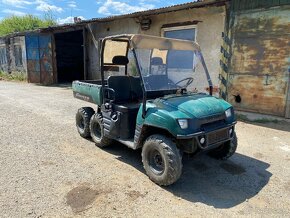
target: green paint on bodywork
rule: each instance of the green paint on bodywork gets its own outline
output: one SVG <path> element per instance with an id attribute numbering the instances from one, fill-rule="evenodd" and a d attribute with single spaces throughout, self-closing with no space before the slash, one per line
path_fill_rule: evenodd
<path id="1" fill-rule="evenodd" d="M 78 81 L 74 81 L 72 84 L 72 87 L 73 91 L 79 93 L 83 95 L 89 96 L 92 100 L 92 102 L 98 105 L 101 105 L 103 101 L 102 96 L 102 85 L 90 83 Z"/>
<path id="2" fill-rule="evenodd" d="M 198 131 L 200 127 L 198 124 L 195 129 L 195 127 L 189 128 L 184 130 L 180 128 L 177 119 L 188 119 L 192 123 L 196 122 L 199 120 L 205 119 L 213 116 L 224 115 L 226 110 L 232 107 L 229 103 L 223 100 L 209 95 L 203 94 L 190 94 L 186 95 L 171 95 L 156 99 L 153 101 L 147 101 L 146 106 L 146 115 L 144 120 L 142 117 L 142 104 L 140 107 L 137 118 L 137 125 L 144 125 L 153 126 L 164 129 L 168 130 L 171 134 L 175 136 L 180 135 L 185 135 L 192 134 Z M 226 123 L 229 124 L 235 121 L 234 115 L 230 119 L 226 120 Z"/>
<path id="3" fill-rule="evenodd" d="M 211 117 L 222 116 L 225 118 L 225 111 L 233 106 L 223 100 L 209 95 L 192 93 L 193 94 L 181 94 L 169 95 L 153 100 L 148 100 L 146 104 L 146 115 L 144 120 L 142 117 L 142 109 L 143 105 L 141 103 L 137 117 L 137 125 L 141 126 L 146 125 L 164 129 L 170 132 L 174 136 L 180 135 L 184 136 L 199 132 L 201 131 L 201 123 L 212 123 Z M 100 106 L 102 103 L 102 86 L 98 84 L 78 81 L 74 81 L 72 85 L 73 91 L 79 94 L 78 98 L 88 101 L 90 101 Z M 190 127 L 186 129 L 181 129 L 178 123 L 178 119 L 187 119 Z M 235 121 L 235 117 L 233 115 L 232 117 L 225 119 L 225 125 L 231 124 Z"/>

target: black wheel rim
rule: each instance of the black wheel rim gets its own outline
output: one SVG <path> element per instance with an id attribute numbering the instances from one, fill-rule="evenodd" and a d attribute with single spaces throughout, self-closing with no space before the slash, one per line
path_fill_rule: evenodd
<path id="1" fill-rule="evenodd" d="M 101 128 L 99 124 L 98 123 L 94 123 L 93 128 L 93 130 L 91 130 L 96 138 L 101 139 L 102 134 L 101 133 Z"/>
<path id="2" fill-rule="evenodd" d="M 160 153 L 157 149 L 153 149 L 155 150 L 150 151 L 148 156 L 149 160 L 148 159 L 149 166 L 153 173 L 159 175 L 161 175 L 164 171 L 164 161 Z"/>

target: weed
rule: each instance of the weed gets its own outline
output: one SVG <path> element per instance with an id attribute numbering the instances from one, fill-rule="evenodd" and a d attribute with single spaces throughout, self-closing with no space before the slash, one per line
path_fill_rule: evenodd
<path id="1" fill-rule="evenodd" d="M 27 80 L 27 77 L 25 73 L 20 73 L 20 72 L 8 74 L 1 71 L 0 72 L 0 80 L 13 81 L 20 81 L 22 82 Z"/>
<path id="2" fill-rule="evenodd" d="M 278 123 L 279 121 L 280 120 L 272 119 L 265 118 L 253 119 L 249 119 L 246 115 L 242 114 L 236 114 L 237 120 L 246 122 L 259 123 L 263 124 L 268 123 Z"/>

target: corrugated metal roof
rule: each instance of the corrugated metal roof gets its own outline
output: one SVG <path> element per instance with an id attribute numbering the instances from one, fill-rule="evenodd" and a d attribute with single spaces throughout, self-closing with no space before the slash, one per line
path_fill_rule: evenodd
<path id="1" fill-rule="evenodd" d="M 94 18 L 89 20 L 85 20 L 77 23 L 52 26 L 45 28 L 41 28 L 36 30 L 17 33 L 14 33 L 7 36 L 2 37 L 4 38 L 7 37 L 24 35 L 29 33 L 48 32 L 48 31 L 63 30 L 72 28 L 78 28 L 85 25 L 89 23 L 102 22 L 106 22 L 118 19 L 130 18 L 141 17 L 160 14 L 165 13 L 177 11 L 193 8 L 205 7 L 209 6 L 213 6 L 217 5 L 218 6 L 222 5 L 231 0 L 196 0 L 198 1 L 193 1 L 181 4 L 179 4 L 161 8 L 142 11 L 127 14 L 112 16 L 101 18 Z"/>
<path id="2" fill-rule="evenodd" d="M 131 18 L 136 17 L 154 15 L 164 13 L 172 12 L 186 9 L 202 7 L 210 6 L 215 5 L 223 5 L 230 0 L 196 0 L 198 1 L 193 1 L 181 4 L 177 4 L 175 5 L 154 9 L 142 11 L 121 15 L 111 16 L 103 18 L 94 18 L 90 20 L 86 20 L 79 23 L 101 22 L 105 22 L 117 19 L 127 18 Z"/>
<path id="3" fill-rule="evenodd" d="M 170 6 L 154 9 L 142 11 L 135 12 L 126 14 L 111 16 L 100 18 L 95 18 L 87 20 L 84 20 L 80 22 L 72 24 L 66 24 L 54 26 L 50 27 L 52 28 L 61 28 L 70 27 L 72 26 L 84 24 L 96 22 L 105 22 L 114 20 L 118 19 L 129 18 L 139 17 L 159 14 L 164 13 L 172 12 L 186 9 L 202 7 L 217 5 L 224 5 L 225 3 L 231 1 L 229 0 L 198 0 L 189 2 L 186 3 L 178 4 Z"/>
<path id="4" fill-rule="evenodd" d="M 231 0 L 231 10 L 235 12 L 239 11 L 255 9 L 260 8 L 267 8 L 272 7 L 285 5 L 289 5 L 290 4 L 290 0 Z"/>

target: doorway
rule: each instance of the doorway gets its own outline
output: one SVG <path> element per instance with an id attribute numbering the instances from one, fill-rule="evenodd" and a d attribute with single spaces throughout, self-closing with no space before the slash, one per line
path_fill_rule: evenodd
<path id="1" fill-rule="evenodd" d="M 84 80 L 84 55 L 83 42 L 84 44 L 83 37 L 83 30 L 78 30 L 80 31 L 76 31 L 61 33 L 55 33 L 55 38 L 57 69 L 57 79 L 58 83 L 66 83 L 71 82 L 75 80 Z"/>

